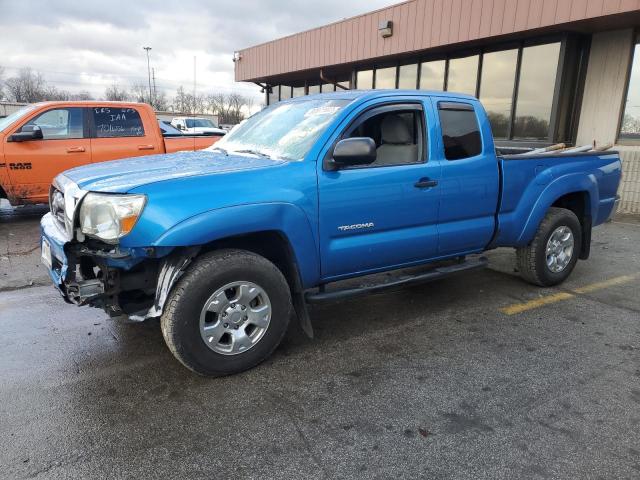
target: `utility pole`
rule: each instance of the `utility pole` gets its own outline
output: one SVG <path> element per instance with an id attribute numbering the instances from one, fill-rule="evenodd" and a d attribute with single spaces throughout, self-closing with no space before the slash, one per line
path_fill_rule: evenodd
<path id="1" fill-rule="evenodd" d="M 151 81 L 151 76 L 150 63 L 149 52 L 152 48 L 147 46 L 142 48 L 146 51 L 147 56 L 148 72 L 148 77 L 149 97 L 149 103 L 152 104 L 153 102 L 152 98 Z"/>
<path id="2" fill-rule="evenodd" d="M 157 99 L 157 94 L 155 76 L 155 68 L 152 68 L 152 73 L 153 91 L 153 95 L 154 101 L 156 97 Z"/>

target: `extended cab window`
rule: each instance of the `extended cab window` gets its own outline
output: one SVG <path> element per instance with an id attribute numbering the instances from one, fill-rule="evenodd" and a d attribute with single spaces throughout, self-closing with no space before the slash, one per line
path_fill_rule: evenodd
<path id="1" fill-rule="evenodd" d="M 95 107 L 92 111 L 95 133 L 95 137 L 100 138 L 127 137 L 141 137 L 145 135 L 143 124 L 139 112 L 133 108 Z"/>
<path id="2" fill-rule="evenodd" d="M 45 112 L 30 120 L 20 128 L 20 132 L 32 131 L 35 126 L 39 127 L 43 134 L 43 139 L 47 140 L 64 139 L 78 139 L 84 137 L 83 108 L 64 108 L 62 109 L 53 109 Z"/>
<path id="3" fill-rule="evenodd" d="M 376 145 L 377 157 L 375 161 L 365 167 L 388 166 L 410 164 L 423 162 L 423 119 L 422 111 L 418 106 L 404 105 L 380 107 L 364 113 L 349 129 L 343 138 L 366 137 L 372 138 Z"/>
<path id="4" fill-rule="evenodd" d="M 481 136 L 475 112 L 471 104 L 452 102 L 438 102 L 438 108 L 443 138 L 445 158 L 449 160 L 457 160 L 475 156 L 481 153 L 482 149 Z"/>

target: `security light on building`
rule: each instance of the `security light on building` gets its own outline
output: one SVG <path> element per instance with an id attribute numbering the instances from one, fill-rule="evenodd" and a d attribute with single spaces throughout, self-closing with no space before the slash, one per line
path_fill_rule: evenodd
<path id="1" fill-rule="evenodd" d="M 387 38 L 392 36 L 393 34 L 393 22 L 391 21 L 386 20 L 384 21 L 379 22 L 378 29 L 379 33 L 382 38 Z"/>

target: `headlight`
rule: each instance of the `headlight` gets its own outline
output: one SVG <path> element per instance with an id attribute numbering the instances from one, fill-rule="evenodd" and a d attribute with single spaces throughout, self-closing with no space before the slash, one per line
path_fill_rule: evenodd
<path id="1" fill-rule="evenodd" d="M 88 193 L 82 201 L 79 218 L 82 233 L 109 243 L 116 243 L 122 237 L 128 234 L 134 227 L 143 209 L 147 198 L 143 195 L 119 195 L 92 193 Z"/>

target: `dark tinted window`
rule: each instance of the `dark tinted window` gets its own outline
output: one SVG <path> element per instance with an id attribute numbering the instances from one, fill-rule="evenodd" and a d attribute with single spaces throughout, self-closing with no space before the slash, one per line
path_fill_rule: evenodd
<path id="1" fill-rule="evenodd" d="M 135 109 L 131 108 L 96 107 L 92 109 L 97 138 L 128 137 L 137 137 L 144 136 L 144 128 L 139 113 Z"/>
<path id="2" fill-rule="evenodd" d="M 482 149 L 481 138 L 476 116 L 472 106 L 468 104 L 461 104 L 441 102 L 439 105 L 439 114 L 443 136 L 444 149 L 445 157 L 449 160 L 456 160 L 474 156 L 480 154 Z"/>
<path id="3" fill-rule="evenodd" d="M 34 126 L 38 126 L 42 131 L 44 140 L 57 139 L 74 139 L 83 138 L 83 108 L 65 108 L 63 109 L 55 109 L 49 110 L 30 120 L 19 130 L 23 132 L 32 131 Z"/>

